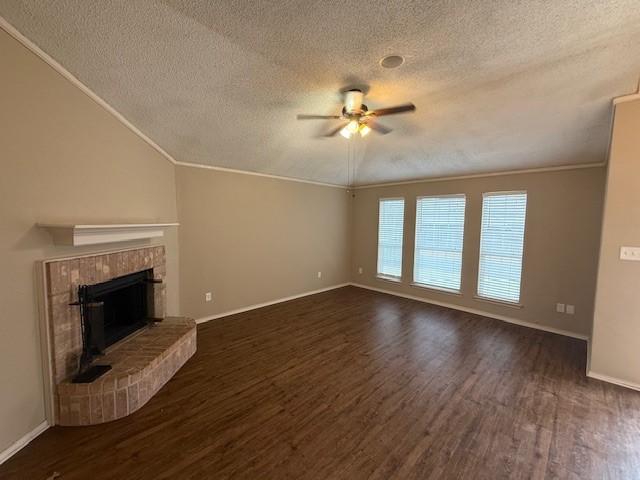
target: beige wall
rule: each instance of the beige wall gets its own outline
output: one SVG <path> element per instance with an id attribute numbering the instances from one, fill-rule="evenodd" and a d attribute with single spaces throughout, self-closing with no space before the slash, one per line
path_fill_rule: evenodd
<path id="1" fill-rule="evenodd" d="M 0 452 L 44 421 L 43 394 L 38 333 L 38 318 L 34 285 L 34 265 L 37 260 L 88 252 L 101 249 L 54 247 L 49 234 L 34 226 L 36 222 L 126 222 L 177 221 L 174 166 L 41 60 L 0 30 L 0 149 L 1 161 L 0 188 L 0 363 Z M 170 312 L 178 312 L 177 232 L 170 231 L 164 242 L 167 246 L 168 264 L 168 306 Z M 110 248 L 129 246 L 123 243 Z"/>
<path id="2" fill-rule="evenodd" d="M 590 357 L 590 373 L 605 376 L 621 382 L 635 384 L 636 388 L 640 388 L 640 262 L 619 260 L 620 246 L 640 246 L 640 100 L 619 104 L 616 108 L 607 182 L 597 287 L 596 302 Z"/>
<path id="3" fill-rule="evenodd" d="M 353 211 L 353 244 L 352 277 L 356 283 L 483 311 L 588 336 L 591 330 L 604 180 L 604 168 L 590 168 L 544 173 L 510 175 L 371 188 L 357 190 Z M 478 265 L 482 192 L 526 190 L 528 194 L 528 208 L 526 221 L 525 248 L 521 294 L 522 309 L 498 305 L 474 299 Z M 461 296 L 436 292 L 409 285 L 412 279 L 415 212 L 416 196 L 466 193 L 466 215 Z M 378 200 L 382 197 L 405 197 L 405 215 L 403 281 L 400 285 L 376 278 Z M 576 315 L 557 314 L 554 309 L 557 302 L 576 305 Z M 363 267 L 363 275 L 358 274 L 359 266 Z"/>
<path id="4" fill-rule="evenodd" d="M 196 319 L 349 281 L 349 194 L 343 189 L 191 167 L 178 167 L 176 173 L 180 222 L 181 304 L 184 313 Z M 205 292 L 213 292 L 213 302 L 205 302 Z M 322 279 L 317 278 L 317 271 L 322 271 Z"/>

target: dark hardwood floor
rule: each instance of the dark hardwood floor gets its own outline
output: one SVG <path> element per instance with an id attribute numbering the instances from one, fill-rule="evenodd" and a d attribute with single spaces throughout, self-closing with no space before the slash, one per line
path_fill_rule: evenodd
<path id="1" fill-rule="evenodd" d="M 148 404 L 130 417 L 101 426 L 70 428 L 56 427 L 47 431 L 0 468 L 0 479 L 45 479 L 57 472 L 60 479 L 188 479 L 221 478 L 270 479 L 389 479 L 508 478 L 617 479 L 640 478 L 640 393 L 585 378 L 586 342 L 352 287 L 348 287 L 208 322 L 198 328 L 198 352 Z"/>

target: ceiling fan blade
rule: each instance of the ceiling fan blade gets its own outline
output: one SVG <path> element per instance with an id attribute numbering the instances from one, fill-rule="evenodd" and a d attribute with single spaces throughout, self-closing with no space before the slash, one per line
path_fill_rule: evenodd
<path id="1" fill-rule="evenodd" d="M 326 137 L 332 137 L 339 133 L 341 130 L 349 124 L 349 122 L 346 122 L 337 127 L 338 128 L 333 129 L 324 135 Z"/>
<path id="2" fill-rule="evenodd" d="M 296 116 L 298 120 L 305 120 L 326 119 L 338 119 L 342 118 L 341 116 L 337 115 L 310 115 L 300 114 Z"/>
<path id="3" fill-rule="evenodd" d="M 389 128 L 376 122 L 367 122 L 366 125 L 376 132 L 381 134 L 384 135 L 389 133 L 393 130 Z"/>
<path id="4" fill-rule="evenodd" d="M 416 111 L 416 106 L 410 103 L 408 104 L 398 106 L 379 109 L 373 111 L 369 113 L 370 115 L 381 116 L 396 114 Z"/>

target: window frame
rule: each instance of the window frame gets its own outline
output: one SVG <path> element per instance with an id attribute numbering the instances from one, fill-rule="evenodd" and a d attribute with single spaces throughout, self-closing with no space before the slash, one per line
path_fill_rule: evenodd
<path id="1" fill-rule="evenodd" d="M 482 198 L 480 220 L 480 229 L 479 236 L 477 272 L 474 299 L 481 301 L 514 308 L 522 309 L 524 305 L 522 302 L 523 281 L 525 270 L 526 249 L 527 241 L 527 227 L 528 223 L 527 219 L 529 212 L 529 195 L 527 190 L 509 190 L 505 191 L 500 191 L 482 192 Z M 480 264 L 482 256 L 481 250 L 482 244 L 482 221 L 484 213 L 484 199 L 489 196 L 508 195 L 516 195 L 519 194 L 524 194 L 526 198 L 524 221 L 522 249 L 522 253 L 520 271 L 520 282 L 518 288 L 519 297 L 517 301 L 512 301 L 484 296 L 479 293 L 480 281 Z"/>
<path id="2" fill-rule="evenodd" d="M 467 220 L 467 206 L 468 206 L 466 193 L 455 193 L 457 194 L 427 195 L 417 196 L 415 203 L 414 238 L 413 259 L 412 286 L 444 293 L 456 295 L 462 295 L 463 287 L 464 252 L 464 243 Z M 418 203 L 420 200 L 426 198 L 463 198 L 465 203 L 464 208 L 462 235 L 461 264 L 460 273 L 460 286 L 458 290 L 429 284 L 423 283 L 416 280 L 416 257 L 418 228 Z"/>
<path id="3" fill-rule="evenodd" d="M 405 243 L 404 239 L 405 229 L 405 223 L 406 219 L 405 215 L 406 211 L 406 198 L 401 196 L 399 197 L 379 197 L 378 200 L 377 223 L 376 236 L 376 279 L 397 283 L 401 283 L 404 272 L 403 266 L 404 260 L 404 253 Z M 382 201 L 401 201 L 403 202 L 402 225 L 402 240 L 400 256 L 400 275 L 398 276 L 388 275 L 380 272 L 379 269 L 380 233 L 380 209 Z"/>

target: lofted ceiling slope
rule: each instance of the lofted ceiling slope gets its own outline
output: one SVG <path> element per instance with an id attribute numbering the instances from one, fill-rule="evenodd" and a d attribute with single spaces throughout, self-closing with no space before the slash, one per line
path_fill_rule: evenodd
<path id="1" fill-rule="evenodd" d="M 467 0 L 368 2 L 347 0 L 215 1 L 198 0 L 72 1 L 0 0 L 0 15 L 72 73 L 178 161 L 238 169 L 337 184 L 348 183 L 347 160 L 354 159 L 356 184 L 600 162 L 606 160 L 612 98 L 636 91 L 640 64 L 640 5 L 638 0 L 497 0 L 490 2 Z M 298 113 L 337 114 L 340 109 L 340 88 L 365 84 L 369 91 L 364 101 L 371 109 L 411 101 L 419 108 L 415 114 L 385 118 L 384 124 L 394 129 L 392 134 L 348 141 L 340 137 L 320 138 L 334 123 L 295 120 Z M 386 54 L 402 54 L 407 62 L 395 70 L 382 69 L 377 62 Z"/>

